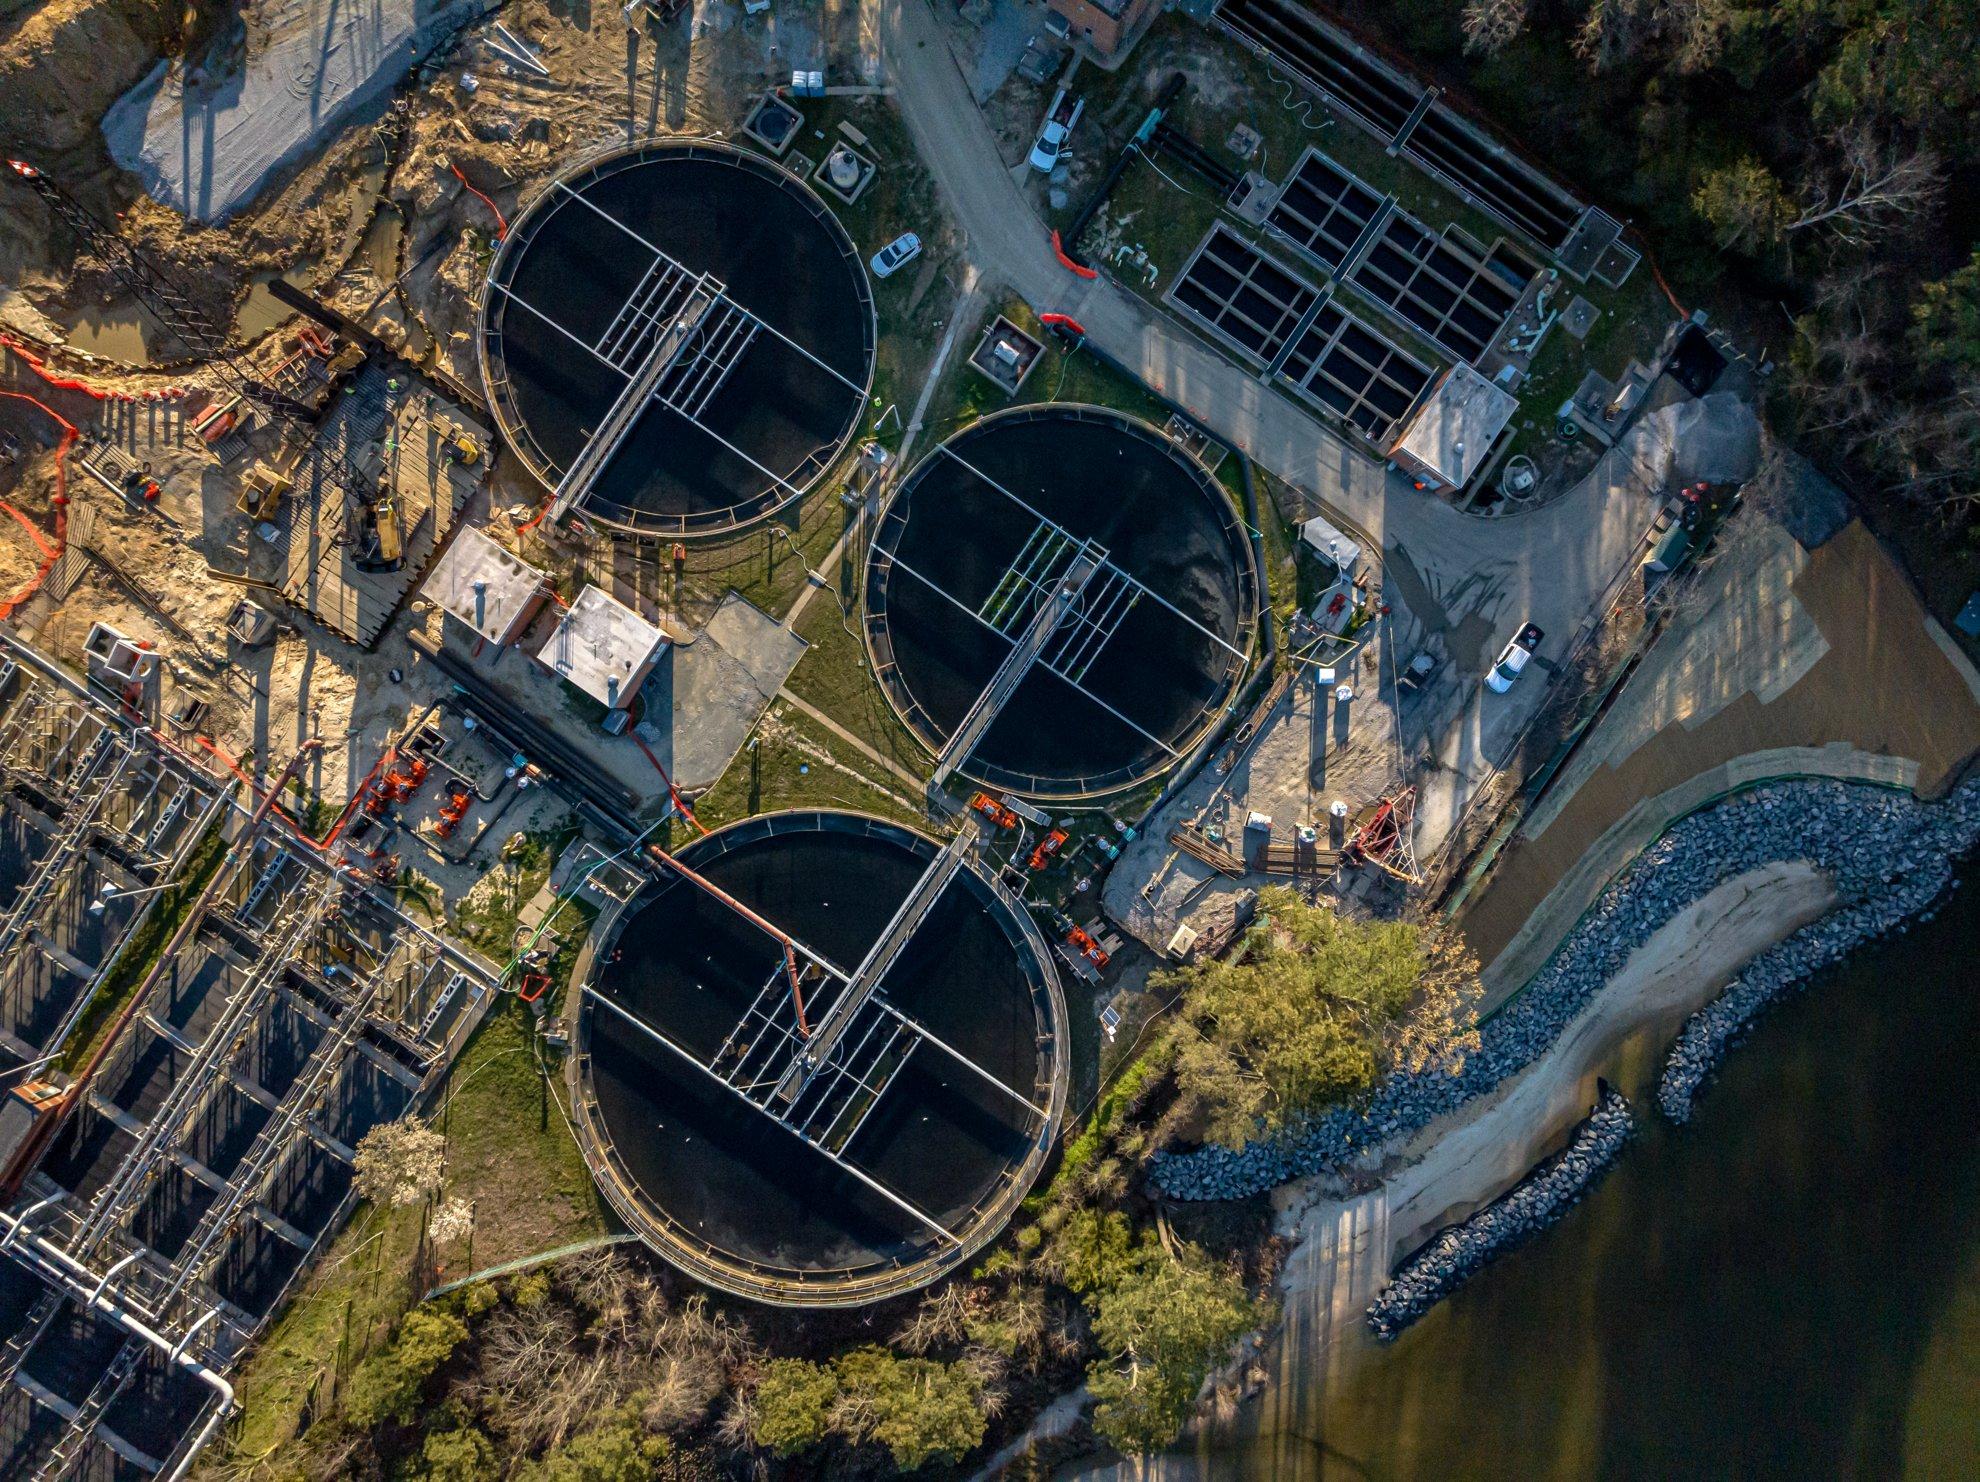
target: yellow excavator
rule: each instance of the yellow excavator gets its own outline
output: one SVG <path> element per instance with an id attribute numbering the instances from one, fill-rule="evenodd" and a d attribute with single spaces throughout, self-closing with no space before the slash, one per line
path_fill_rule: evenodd
<path id="1" fill-rule="evenodd" d="M 263 459 L 253 464 L 243 477 L 236 504 L 237 511 L 252 522 L 259 523 L 273 520 L 292 485 L 291 477 Z"/>

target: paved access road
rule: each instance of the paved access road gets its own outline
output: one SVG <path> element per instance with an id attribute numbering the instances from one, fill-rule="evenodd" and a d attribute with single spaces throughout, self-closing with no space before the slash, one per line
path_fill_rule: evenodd
<path id="1" fill-rule="evenodd" d="M 999 281 L 1039 310 L 1069 313 L 1085 327 L 1090 340 L 1300 492 L 1310 509 L 1357 528 L 1383 548 L 1385 597 L 1411 620 L 1397 629 L 1398 660 L 1406 662 L 1430 633 L 1443 633 L 1452 656 L 1426 744 L 1441 769 L 1423 780 L 1419 848 L 1427 854 L 1442 839 L 1467 797 L 1540 703 L 1546 685 L 1530 681 L 1506 696 L 1491 695 L 1480 682 L 1485 667 L 1523 622 L 1536 621 L 1548 632 L 1540 656 L 1557 657 L 1632 554 L 1653 510 L 1651 497 L 1608 465 L 1570 493 L 1537 511 L 1491 520 L 1466 515 L 1420 492 L 1177 322 L 1106 279 L 1084 280 L 1062 268 L 1022 184 L 1027 166 L 1004 160 L 926 0 L 869 0 L 876 8 L 881 48 L 906 126 L 966 238 L 968 255 L 991 288 Z"/>

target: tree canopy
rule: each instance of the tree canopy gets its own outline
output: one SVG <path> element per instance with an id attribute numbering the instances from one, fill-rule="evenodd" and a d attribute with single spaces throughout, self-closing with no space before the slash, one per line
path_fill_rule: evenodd
<path id="1" fill-rule="evenodd" d="M 1178 1086 L 1210 1139 L 1234 1148 L 1287 1126 L 1301 1117 L 1364 1092 L 1393 1067 L 1419 1070 L 1432 1063 L 1458 1064 L 1477 1044 L 1472 1012 L 1478 989 L 1472 963 L 1447 942 L 1410 923 L 1352 921 L 1326 907 L 1309 904 L 1284 887 L 1267 887 L 1259 896 L 1257 921 L 1229 956 L 1157 974 L 1153 986 L 1182 991 L 1176 1070 Z"/>

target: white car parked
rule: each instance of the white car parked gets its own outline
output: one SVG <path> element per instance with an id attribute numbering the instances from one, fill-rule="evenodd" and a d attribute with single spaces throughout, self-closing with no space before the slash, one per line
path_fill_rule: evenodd
<path id="1" fill-rule="evenodd" d="M 885 246 L 870 259 L 870 267 L 875 277 L 884 279 L 904 265 L 919 256 L 923 247 L 917 234 L 909 232 L 901 235 Z"/>
<path id="2" fill-rule="evenodd" d="M 1029 163 L 1033 169 L 1049 173 L 1059 161 L 1067 139 L 1083 112 L 1083 99 L 1069 95 L 1066 88 L 1062 87 L 1057 91 L 1029 156 Z"/>
<path id="3" fill-rule="evenodd" d="M 1536 650 L 1544 635 L 1539 627 L 1529 623 L 1508 643 L 1486 677 L 1487 686 L 1495 693 L 1507 693 L 1531 661 Z"/>

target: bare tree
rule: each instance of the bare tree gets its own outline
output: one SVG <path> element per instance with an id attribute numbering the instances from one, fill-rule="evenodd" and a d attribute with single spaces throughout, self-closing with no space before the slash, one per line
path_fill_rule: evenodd
<path id="1" fill-rule="evenodd" d="M 1594 0 L 1571 44 L 1574 52 L 1598 72 L 1637 59 L 1656 48 L 1666 52 L 1672 69 L 1687 73 L 1701 72 L 1714 64 L 1722 52 L 1734 12 L 1733 0 Z"/>
<path id="2" fill-rule="evenodd" d="M 1466 38 L 1465 49 L 1469 52 L 1490 55 L 1502 49 L 1523 32 L 1528 14 L 1528 0 L 1466 0 L 1461 17 L 1461 26 Z"/>
<path id="3" fill-rule="evenodd" d="M 355 1162 L 355 1185 L 360 1196 L 372 1202 L 393 1207 L 412 1205 L 439 1192 L 446 1144 L 443 1135 L 411 1116 L 374 1127 L 358 1144 Z"/>
<path id="4" fill-rule="evenodd" d="M 1852 246 L 1863 246 L 1907 220 L 1919 216 L 1937 203 L 1944 189 L 1943 163 L 1930 149 L 1907 146 L 1882 135 L 1868 124 L 1858 124 L 1831 137 L 1836 168 L 1829 178 L 1812 182 L 1801 213 L 1782 227 L 1784 237 L 1819 227 L 1830 237 Z"/>

